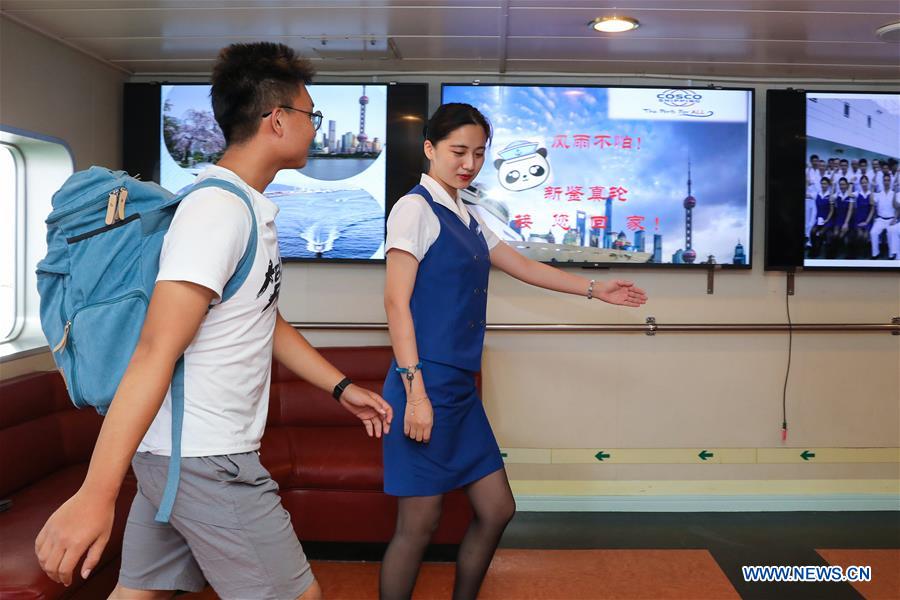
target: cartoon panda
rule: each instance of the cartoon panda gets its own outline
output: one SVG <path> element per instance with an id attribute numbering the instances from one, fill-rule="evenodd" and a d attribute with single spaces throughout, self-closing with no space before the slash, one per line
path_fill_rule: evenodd
<path id="1" fill-rule="evenodd" d="M 498 172 L 498 178 L 500 183 L 505 189 L 517 192 L 533 188 L 542 184 L 549 178 L 550 170 L 546 148 L 538 148 L 539 143 L 519 140 L 511 143 L 504 149 L 498 153 L 499 158 L 494 161 L 494 165 Z"/>

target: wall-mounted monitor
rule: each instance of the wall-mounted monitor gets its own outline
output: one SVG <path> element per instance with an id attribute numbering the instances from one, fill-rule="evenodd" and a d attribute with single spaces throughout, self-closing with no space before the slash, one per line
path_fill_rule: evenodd
<path id="1" fill-rule="evenodd" d="M 366 84 L 313 84 L 308 87 L 316 107 L 324 114 L 323 122 L 310 147 L 307 165 L 302 169 L 281 170 L 264 193 L 280 207 L 276 221 L 283 260 L 378 261 L 384 258 L 385 217 L 388 199 L 397 199 L 416 183 L 423 164 L 421 137 L 427 109 L 427 86 L 420 84 Z M 175 194 L 193 183 L 198 173 L 217 161 L 224 150 L 224 139 L 213 117 L 207 83 L 190 84 L 128 84 L 126 90 L 125 167 L 129 172 L 145 174 Z"/>
<path id="2" fill-rule="evenodd" d="M 481 174 L 463 195 L 502 238 L 525 255 L 541 261 L 599 266 L 677 265 L 683 267 L 714 264 L 746 268 L 750 266 L 751 234 L 753 91 L 742 89 L 443 84 L 442 102 L 466 102 L 479 108 L 494 125 L 493 140 Z"/>
<path id="3" fill-rule="evenodd" d="M 900 92 L 837 92 L 785 90 L 770 90 L 767 95 L 767 156 L 766 269 L 837 269 L 900 270 L 900 175 L 897 170 L 900 157 Z"/>

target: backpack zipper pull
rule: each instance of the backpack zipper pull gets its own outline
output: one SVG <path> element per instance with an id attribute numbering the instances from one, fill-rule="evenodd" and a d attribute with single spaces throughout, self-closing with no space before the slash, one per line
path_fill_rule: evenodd
<path id="1" fill-rule="evenodd" d="M 109 193 L 105 223 L 110 226 L 116 219 L 116 214 L 118 202 L 118 190 L 114 190 Z"/>
<path id="2" fill-rule="evenodd" d="M 117 197 L 117 202 L 118 220 L 124 220 L 125 216 L 125 204 L 127 199 L 128 191 L 126 187 L 122 187 L 118 190 Z"/>
<path id="3" fill-rule="evenodd" d="M 56 353 L 64 348 L 66 345 L 71 325 L 71 321 L 67 321 L 64 330 L 64 334 L 62 338 L 58 344 L 53 348 L 52 353 Z"/>

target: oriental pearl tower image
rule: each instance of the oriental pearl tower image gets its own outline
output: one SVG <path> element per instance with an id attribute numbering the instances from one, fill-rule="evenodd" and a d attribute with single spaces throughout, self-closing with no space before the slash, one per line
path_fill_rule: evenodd
<path id="1" fill-rule="evenodd" d="M 691 264 L 695 262 L 697 254 L 692 248 L 692 211 L 697 202 L 696 198 L 692 195 L 691 186 L 690 157 L 688 163 L 687 195 L 683 202 L 685 210 L 685 250 L 682 257 L 685 263 Z"/>
<path id="2" fill-rule="evenodd" d="M 360 109 L 360 120 L 359 133 L 357 137 L 358 145 L 358 152 L 363 153 L 367 152 L 368 148 L 367 144 L 368 138 L 365 133 L 366 106 L 369 102 L 369 99 L 365 91 L 366 86 L 364 84 L 362 95 L 359 99 Z"/>

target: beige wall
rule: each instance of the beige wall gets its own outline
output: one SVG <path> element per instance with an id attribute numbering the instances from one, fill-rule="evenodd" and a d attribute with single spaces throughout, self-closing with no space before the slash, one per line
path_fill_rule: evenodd
<path id="1" fill-rule="evenodd" d="M 501 446 L 512 448 L 780 448 L 781 399 L 787 356 L 786 333 L 735 334 L 576 334 L 488 333 L 485 358 L 485 402 Z M 716 294 L 707 296 L 705 273 L 662 271 L 613 271 L 611 275 L 636 279 L 650 294 L 650 302 L 640 310 L 616 308 L 527 287 L 496 271 L 491 276 L 489 323 L 641 323 L 651 314 L 661 323 L 785 322 L 785 275 L 763 272 L 765 85 L 757 84 L 752 271 L 716 273 Z M 883 334 L 796 334 L 788 395 L 789 447 L 900 447 L 900 337 Z M 66 139 L 74 151 L 78 169 L 95 162 L 115 166 L 120 162 L 121 75 L 113 70 L 2 20 L 2 96 L 0 122 Z M 794 480 L 898 479 L 898 463 L 886 463 L 828 464 L 665 465 L 647 464 L 512 464 L 509 468 L 513 480 Z M 311 265 L 286 263 L 281 298 L 281 310 L 289 321 L 383 322 L 382 292 L 383 268 L 377 265 Z M 790 300 L 793 322 L 888 322 L 900 313 L 900 277 L 888 274 L 800 273 L 796 279 L 797 294 Z M 353 345 L 387 343 L 385 333 L 310 333 L 309 338 L 318 345 Z M 438 101 L 440 77 L 404 77 L 408 81 L 430 81 L 432 109 Z M 607 78 L 602 83 L 658 83 L 650 80 Z M 576 271 L 590 276 L 609 277 L 606 271 Z"/>
<path id="2" fill-rule="evenodd" d="M 732 334 L 566 334 L 490 332 L 486 338 L 484 400 L 500 445 L 509 448 L 780 448 L 782 392 L 787 358 L 786 333 Z M 849 334 L 795 333 L 787 405 L 789 432 L 787 448 L 900 447 L 900 337 L 887 334 Z M 650 271 L 613 271 L 616 276 L 633 278 L 646 288 L 651 299 L 643 309 L 631 310 L 530 288 L 496 271 L 492 272 L 488 323 L 639 323 L 652 314 L 661 323 L 785 322 L 784 274 L 762 272 L 760 254 L 754 250 L 754 271 L 716 274 L 716 294 L 707 296 L 705 274 Z M 513 464 L 508 467 L 512 479 L 678 479 L 898 479 L 897 461 L 882 464 L 690 465 Z M 380 267 L 333 267 L 292 264 L 286 266 L 281 298 L 281 310 L 291 321 L 384 321 L 380 294 L 383 278 Z M 900 284 L 896 275 L 800 273 L 796 279 L 796 295 L 790 299 L 793 323 L 863 322 L 884 323 L 900 313 Z M 388 342 L 382 333 L 308 333 L 311 340 L 320 345 Z M 757 206 L 755 244 L 761 244 L 762 210 Z"/>
<path id="3" fill-rule="evenodd" d="M 125 74 L 0 16 L 0 125 L 45 138 L 49 137 L 66 144 L 73 155 L 76 169 L 82 169 L 97 164 L 120 169 L 122 150 L 122 85 L 126 78 Z M 0 378 L 7 378 L 29 372 L 54 367 L 49 355 L 30 357 L 0 364 Z M 49 210 L 49 199 L 43 196 L 34 200 L 29 209 Z M 25 335 L 33 335 L 37 328 L 26 325 Z M 26 303 L 36 302 L 36 294 L 27 294 Z M 40 216 L 36 229 L 43 235 Z M 31 186 L 32 193 L 38 186 L 38 182 Z"/>
<path id="4" fill-rule="evenodd" d="M 121 165 L 122 99 L 125 74 L 0 16 L 0 124 L 64 140 L 74 154 L 77 170 L 96 164 L 117 168 Z"/>

